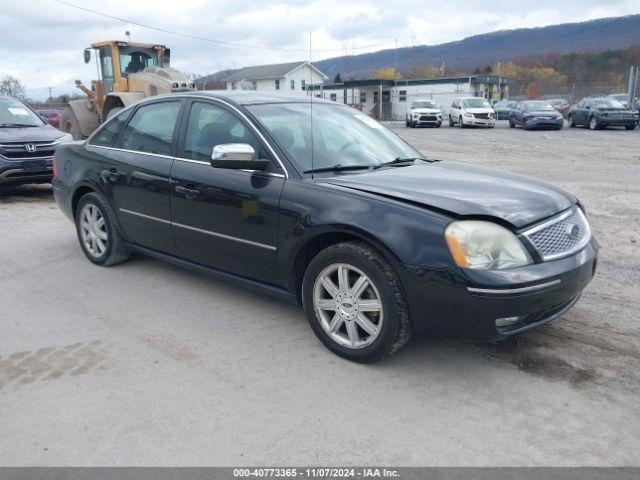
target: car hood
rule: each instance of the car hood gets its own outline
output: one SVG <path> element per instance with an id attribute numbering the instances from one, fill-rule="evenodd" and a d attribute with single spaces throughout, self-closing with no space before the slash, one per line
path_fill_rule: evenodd
<path id="1" fill-rule="evenodd" d="M 47 125 L 32 127 L 14 127 L 0 128 L 0 143 L 37 142 L 53 141 L 65 135 L 63 132 L 47 124 Z"/>
<path id="2" fill-rule="evenodd" d="M 535 111 L 529 111 L 525 112 L 529 115 L 532 115 L 544 117 L 558 117 L 558 111 L 554 109 L 554 111 L 545 110 Z"/>
<path id="3" fill-rule="evenodd" d="M 490 113 L 494 113 L 494 110 L 491 108 L 481 107 L 477 107 L 479 108 L 464 108 L 467 113 L 477 114 Z"/>
<path id="4" fill-rule="evenodd" d="M 324 178 L 324 182 L 406 201 L 449 212 L 457 216 L 494 217 L 502 220 L 517 228 L 542 220 L 568 208 L 577 201 L 573 195 L 563 189 L 542 181 L 526 176 L 499 170 L 446 161 L 424 164 L 418 164 L 406 167 L 393 167 L 364 173 Z"/>
<path id="5" fill-rule="evenodd" d="M 429 114 L 440 113 L 441 111 L 440 109 L 434 108 L 417 108 L 415 109 L 411 109 L 412 114 L 413 113 L 422 114 Z"/>

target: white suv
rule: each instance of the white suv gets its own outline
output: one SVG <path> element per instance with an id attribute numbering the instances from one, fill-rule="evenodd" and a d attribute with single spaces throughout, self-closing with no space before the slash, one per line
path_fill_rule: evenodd
<path id="1" fill-rule="evenodd" d="M 481 97 L 461 97 L 454 100 L 449 110 L 448 119 L 450 128 L 456 125 L 462 128 L 466 126 L 484 126 L 492 129 L 495 125 L 495 113 L 488 101 Z"/>
<path id="2" fill-rule="evenodd" d="M 431 125 L 436 127 L 440 127 L 442 123 L 442 110 L 440 106 L 435 104 L 430 100 L 417 100 L 412 102 L 407 109 L 406 118 L 406 126 L 413 128 L 422 125 Z"/>

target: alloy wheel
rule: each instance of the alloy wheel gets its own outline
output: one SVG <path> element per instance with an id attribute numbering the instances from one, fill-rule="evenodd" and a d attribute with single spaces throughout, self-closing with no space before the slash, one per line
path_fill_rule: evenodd
<path id="1" fill-rule="evenodd" d="M 80 230 L 83 243 L 87 251 L 92 257 L 97 258 L 101 257 L 106 251 L 108 243 L 108 235 L 104 217 L 98 207 L 90 203 L 84 206 L 80 213 Z"/>
<path id="2" fill-rule="evenodd" d="M 371 278 L 354 266 L 344 263 L 337 263 L 327 266 L 317 277 L 314 286 L 313 302 L 316 315 L 323 329 L 332 340 L 345 347 L 353 349 L 363 348 L 372 344 L 378 337 L 383 326 L 384 312 L 382 301 L 378 289 Z"/>

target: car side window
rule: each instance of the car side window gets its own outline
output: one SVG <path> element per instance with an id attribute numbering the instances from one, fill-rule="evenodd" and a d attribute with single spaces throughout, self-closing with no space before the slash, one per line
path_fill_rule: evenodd
<path id="1" fill-rule="evenodd" d="M 258 158 L 269 159 L 270 157 L 255 134 L 235 115 L 222 107 L 206 102 L 193 102 L 189 114 L 185 138 L 184 154 L 182 154 L 185 158 L 210 162 L 213 149 L 216 145 L 235 143 L 242 143 L 251 145 L 254 149 Z"/>
<path id="2" fill-rule="evenodd" d="M 141 106 L 137 109 L 117 140 L 116 147 L 128 150 L 164 155 L 171 155 L 174 130 L 180 108 L 180 101 L 169 101 Z"/>
<path id="3" fill-rule="evenodd" d="M 89 143 L 90 145 L 111 147 L 114 141 L 127 119 L 128 119 L 131 112 L 130 110 L 126 110 L 104 124 L 101 129 L 98 130 Z"/>

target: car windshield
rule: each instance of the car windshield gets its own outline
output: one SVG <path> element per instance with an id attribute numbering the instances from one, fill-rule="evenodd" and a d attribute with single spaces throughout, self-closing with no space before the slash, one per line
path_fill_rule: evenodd
<path id="1" fill-rule="evenodd" d="M 565 100 L 561 99 L 554 99 L 547 101 L 551 104 L 555 106 L 558 106 L 567 104 L 567 102 Z"/>
<path id="2" fill-rule="evenodd" d="M 418 108 L 437 108 L 435 104 L 433 102 L 429 101 L 416 101 L 411 104 L 411 108 L 415 109 Z"/>
<path id="3" fill-rule="evenodd" d="M 600 100 L 592 100 L 590 103 L 591 108 L 604 109 L 624 109 L 624 105 L 616 100 L 610 99 L 602 99 Z"/>
<path id="4" fill-rule="evenodd" d="M 482 98 L 467 98 L 469 99 L 464 99 L 463 102 L 464 107 L 469 108 L 491 108 L 490 104 L 489 103 L 486 99 Z"/>
<path id="5" fill-rule="evenodd" d="M 43 120 L 21 102 L 17 100 L 8 98 L 0 98 L 0 126 L 6 125 L 13 126 L 39 126 L 43 125 Z"/>
<path id="6" fill-rule="evenodd" d="M 551 103 L 544 101 L 534 101 L 532 102 L 527 102 L 526 105 L 526 110 L 531 111 L 555 111 L 555 109 Z"/>
<path id="7" fill-rule="evenodd" d="M 367 115 L 350 107 L 323 104 L 299 103 L 278 103 L 257 105 L 247 107 L 269 132 L 300 172 L 339 165 L 341 168 L 353 166 L 371 167 L 400 158 L 423 158 L 420 153 L 388 129 Z"/>
<path id="8" fill-rule="evenodd" d="M 511 108 L 514 104 L 516 102 L 504 100 L 500 100 L 502 101 L 498 101 L 494 106 L 494 108 Z"/>

